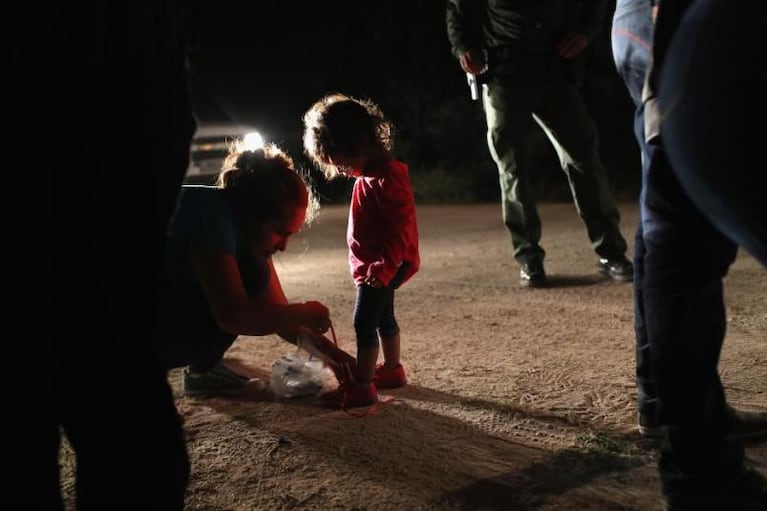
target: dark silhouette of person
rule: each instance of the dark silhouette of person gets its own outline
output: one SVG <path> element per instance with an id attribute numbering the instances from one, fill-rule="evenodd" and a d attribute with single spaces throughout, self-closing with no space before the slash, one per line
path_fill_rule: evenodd
<path id="1" fill-rule="evenodd" d="M 766 134 L 763 125 L 748 122 L 767 84 L 763 67 L 759 65 L 765 6 L 757 0 L 730 2 L 722 0 L 664 0 L 659 6 L 654 33 L 652 58 L 643 94 L 646 140 L 658 147 L 648 169 L 644 201 L 651 222 L 645 222 L 644 297 L 646 327 L 650 346 L 651 371 L 658 397 L 657 422 L 665 428 L 658 465 L 662 492 L 668 510 L 708 509 L 767 510 L 767 479 L 746 461 L 743 442 L 734 434 L 745 426 L 764 432 L 765 415 L 743 415 L 730 407 L 717 368 L 727 326 L 723 281 L 741 246 L 767 267 L 767 205 L 761 196 L 767 181 L 752 153 Z"/>
<path id="2" fill-rule="evenodd" d="M 13 391 L 10 452 L 5 459 L 12 478 L 6 498 L 26 509 L 55 510 L 64 508 L 59 456 L 67 441 L 74 455 L 76 505 L 78 510 L 182 510 L 190 469 L 182 427 L 156 341 L 157 292 L 166 231 L 188 163 L 190 143 L 195 124 L 186 83 L 193 6 L 181 1 L 84 2 L 76 1 L 45 4 L 15 3 L 8 75 L 10 107 L 8 149 L 15 155 L 8 171 L 14 180 L 4 191 L 2 215 L 5 219 L 3 260 L 4 343 L 10 347 L 8 390 Z"/>
<path id="3" fill-rule="evenodd" d="M 656 158 L 661 159 L 664 155 L 655 153 L 663 150 L 656 144 L 646 142 L 644 124 L 644 104 L 642 100 L 642 93 L 647 72 L 650 67 L 654 29 L 654 6 L 652 0 L 618 0 L 613 18 L 612 39 L 613 54 L 617 70 L 624 82 L 635 106 L 634 131 L 640 151 L 642 173 L 640 197 L 640 219 L 635 237 L 634 256 L 634 306 L 635 316 L 637 402 L 638 428 L 641 435 L 651 438 L 662 438 L 664 429 L 658 421 L 658 398 L 651 367 L 651 350 L 646 327 L 645 299 L 643 290 L 645 249 L 644 244 L 644 225 L 658 239 L 662 240 L 669 222 L 656 207 L 648 208 L 645 200 L 650 163 Z M 744 440 L 754 439 L 767 435 L 767 413 L 755 411 L 740 410 L 727 406 L 733 420 L 731 436 Z M 668 245 L 668 240 L 664 243 L 655 243 L 655 250 Z M 663 171 L 663 167 L 656 162 L 653 172 Z M 668 234 L 674 237 L 673 230 L 668 229 Z M 680 205 L 686 202 L 678 199 Z"/>

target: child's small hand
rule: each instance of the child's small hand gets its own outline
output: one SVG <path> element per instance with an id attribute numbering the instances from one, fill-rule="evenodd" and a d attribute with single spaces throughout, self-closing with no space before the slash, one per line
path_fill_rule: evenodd
<path id="1" fill-rule="evenodd" d="M 369 275 L 365 281 L 365 284 L 371 287 L 375 288 L 379 288 L 384 287 L 384 284 L 376 277 L 372 275 L 370 277 Z"/>

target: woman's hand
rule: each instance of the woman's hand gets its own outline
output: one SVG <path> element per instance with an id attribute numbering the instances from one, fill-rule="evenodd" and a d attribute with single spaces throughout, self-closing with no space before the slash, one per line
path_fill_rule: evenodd
<path id="1" fill-rule="evenodd" d="M 302 345 L 305 349 L 313 355 L 325 361 L 334 373 L 339 383 L 349 382 L 353 382 L 355 378 L 356 359 L 351 355 L 338 347 L 335 342 L 320 334 L 305 335 L 302 339 L 307 339 L 311 342 L 311 346 Z"/>
<path id="2" fill-rule="evenodd" d="M 349 365 L 353 367 L 356 365 L 356 359 L 351 355 L 338 347 L 334 342 L 323 335 L 315 334 L 310 336 L 310 339 L 315 349 L 322 354 L 322 358 L 331 363 L 338 365 Z"/>
<path id="3" fill-rule="evenodd" d="M 332 341 L 323 335 L 304 328 L 299 328 L 296 337 L 298 346 L 313 356 L 323 361 L 334 373 L 340 383 L 354 381 L 354 377 L 356 365 L 356 359 L 351 355 L 338 347 L 336 342 Z"/>
<path id="4" fill-rule="evenodd" d="M 328 331 L 331 325 L 329 309 L 321 303 L 316 301 L 308 301 L 297 305 L 299 312 L 299 324 L 313 332 L 324 333 Z"/>

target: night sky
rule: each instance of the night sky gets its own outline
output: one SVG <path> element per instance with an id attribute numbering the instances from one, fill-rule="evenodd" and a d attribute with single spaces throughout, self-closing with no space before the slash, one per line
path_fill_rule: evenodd
<path id="1" fill-rule="evenodd" d="M 259 0 L 206 2 L 206 10 L 198 10 L 196 50 L 192 53 L 191 81 L 198 116 L 202 121 L 227 119 L 256 126 L 268 141 L 276 142 L 300 160 L 301 115 L 313 102 L 328 92 L 339 91 L 370 98 L 381 105 L 396 127 L 396 145 L 416 167 L 433 167 L 478 162 L 487 168 L 488 188 L 498 188 L 484 138 L 484 119 L 478 103 L 471 102 L 465 76 L 451 54 L 445 27 L 445 0 L 327 0 L 317 1 Z M 586 100 L 603 138 L 602 158 L 615 186 L 634 188 L 638 179 L 638 151 L 631 132 L 632 104 L 612 64 L 609 43 L 610 8 L 603 37 L 591 49 L 590 74 L 583 87 Z M 552 174 L 559 173 L 552 150 L 540 139 L 542 157 Z"/>
<path id="2" fill-rule="evenodd" d="M 444 26 L 444 0 L 324 0 L 319 2 L 260 0 L 256 1 L 227 1 L 216 3 L 216 10 L 202 12 L 198 24 L 199 47 L 193 54 L 192 82 L 201 118 L 224 116 L 262 126 L 265 132 L 286 133 L 294 131 L 304 110 L 323 94 L 335 90 L 366 96 L 384 103 L 395 87 L 404 95 L 409 82 L 438 83 L 447 91 L 464 94 L 465 78 L 450 53 Z M 440 72 L 429 76 L 419 74 L 413 62 L 418 59 L 429 59 L 429 70 Z"/>

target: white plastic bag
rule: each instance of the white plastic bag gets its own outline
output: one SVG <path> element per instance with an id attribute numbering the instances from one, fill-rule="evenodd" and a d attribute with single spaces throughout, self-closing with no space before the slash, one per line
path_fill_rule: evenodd
<path id="1" fill-rule="evenodd" d="M 270 383 L 276 398 L 292 398 L 318 394 L 323 388 L 332 386 L 335 377 L 331 369 L 325 366 L 324 362 L 301 351 L 297 350 L 281 357 L 273 363 L 270 378 Z"/>

